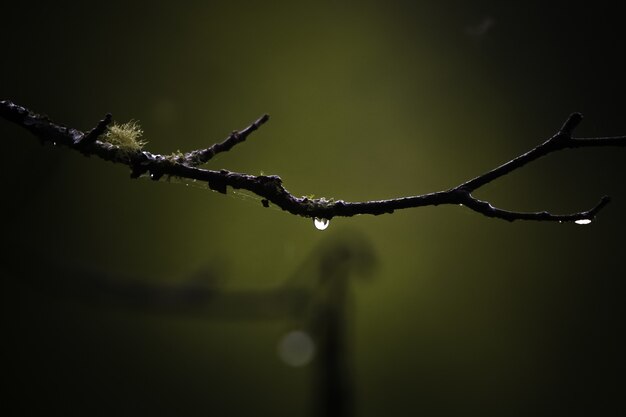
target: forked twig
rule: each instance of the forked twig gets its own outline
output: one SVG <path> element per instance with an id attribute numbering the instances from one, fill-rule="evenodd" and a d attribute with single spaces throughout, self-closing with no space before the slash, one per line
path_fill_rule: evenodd
<path id="1" fill-rule="evenodd" d="M 567 148 L 610 146 L 626 146 L 626 136 L 594 138 L 573 138 L 573 131 L 582 120 L 580 112 L 571 114 L 558 132 L 540 145 L 494 169 L 450 189 L 421 195 L 382 200 L 359 202 L 348 202 L 341 200 L 312 199 L 305 197 L 296 197 L 284 188 L 282 180 L 279 176 L 252 175 L 224 170 L 217 171 L 197 168 L 219 153 L 228 151 L 243 141 L 269 119 L 268 115 L 263 116 L 243 130 L 234 132 L 226 139 L 207 148 L 173 156 L 155 154 L 139 149 L 129 151 L 102 139 L 111 121 L 111 115 L 107 114 L 92 130 L 86 133 L 57 124 L 48 119 L 10 101 L 0 101 L 0 115 L 30 131 L 43 142 L 49 141 L 77 150 L 86 155 L 95 155 L 105 160 L 128 165 L 131 169 L 131 177 L 136 178 L 148 172 L 153 180 L 158 180 L 165 175 L 206 182 L 212 190 L 226 193 L 228 187 L 248 190 L 263 198 L 262 203 L 266 207 L 271 203 L 292 214 L 307 217 L 330 219 L 334 217 L 348 217 L 363 214 L 379 215 L 401 209 L 448 204 L 462 205 L 486 216 L 512 221 L 520 219 L 538 221 L 581 222 L 592 220 L 609 201 L 609 197 L 605 196 L 591 209 L 568 214 L 553 214 L 547 211 L 535 212 L 521 212 L 504 210 L 493 206 L 488 202 L 477 199 L 471 194 L 477 189 L 547 154 Z"/>

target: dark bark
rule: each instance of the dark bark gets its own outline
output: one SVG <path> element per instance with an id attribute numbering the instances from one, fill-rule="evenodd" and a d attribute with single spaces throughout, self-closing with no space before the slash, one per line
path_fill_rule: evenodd
<path id="1" fill-rule="evenodd" d="M 310 199 L 306 197 L 296 197 L 285 188 L 279 176 L 257 176 L 225 170 L 217 171 L 197 168 L 218 153 L 227 151 L 243 141 L 269 119 L 268 115 L 263 116 L 242 131 L 235 131 L 228 138 L 205 149 L 197 150 L 176 156 L 166 156 L 139 150 L 131 152 L 125 151 L 114 145 L 98 139 L 106 130 L 112 118 L 109 113 L 88 133 L 60 125 L 17 104 L 5 100 L 0 102 L 0 116 L 15 123 L 31 132 L 43 142 L 49 141 L 77 150 L 86 155 L 95 155 L 105 160 L 128 165 L 131 169 L 131 177 L 135 178 L 148 173 L 153 180 L 158 180 L 164 176 L 178 177 L 206 182 L 211 190 L 227 193 L 227 187 L 249 190 L 262 198 L 262 205 L 267 208 L 270 203 L 294 215 L 330 219 L 334 217 L 349 217 L 362 214 L 379 215 L 401 209 L 448 204 L 462 205 L 486 216 L 512 221 L 524 220 L 569 222 L 591 220 L 610 200 L 605 195 L 593 208 L 568 214 L 553 214 L 547 211 L 535 212 L 521 212 L 504 210 L 493 206 L 488 202 L 477 199 L 471 194 L 477 189 L 541 157 L 566 148 L 613 146 L 626 147 L 626 136 L 597 138 L 573 138 L 573 130 L 582 120 L 581 113 L 573 113 L 556 134 L 538 146 L 494 169 L 450 189 L 421 195 L 382 200 L 359 202 L 347 202 L 342 200 Z"/>

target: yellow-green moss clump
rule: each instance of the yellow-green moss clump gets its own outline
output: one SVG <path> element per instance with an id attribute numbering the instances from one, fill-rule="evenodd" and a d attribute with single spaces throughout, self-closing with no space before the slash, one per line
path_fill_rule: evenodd
<path id="1" fill-rule="evenodd" d="M 177 151 L 165 156 L 166 160 L 172 163 L 183 163 L 185 159 L 185 155 L 179 150 L 177 150 Z"/>
<path id="2" fill-rule="evenodd" d="M 107 142 L 118 147 L 123 153 L 127 154 L 140 151 L 147 142 L 147 141 L 141 139 L 143 132 L 140 125 L 135 121 L 131 121 L 126 123 L 120 124 L 114 123 L 113 125 L 109 126 L 107 132 L 100 137 L 100 140 Z"/>

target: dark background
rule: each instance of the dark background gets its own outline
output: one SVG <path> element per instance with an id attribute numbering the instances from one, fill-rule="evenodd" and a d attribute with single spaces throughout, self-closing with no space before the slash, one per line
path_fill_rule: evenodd
<path id="1" fill-rule="evenodd" d="M 377 261 L 367 280 L 354 280 L 348 303 L 348 359 L 357 416 L 624 415 L 623 264 L 626 202 L 626 150 L 617 148 L 571 150 L 551 155 L 483 188 L 477 194 L 506 209 L 572 212 L 592 207 L 603 194 L 612 195 L 613 201 L 590 226 L 492 220 L 459 207 L 432 207 L 401 211 L 391 215 L 334 219 L 326 232 L 315 231 L 311 221 L 261 206 L 259 199 L 245 193 L 222 196 L 194 183 L 130 180 L 126 168 L 39 143 L 23 130 L 2 120 L 2 320 L 2 407 L 20 410 L 12 415 L 311 415 L 316 408 L 315 361 L 296 369 L 281 362 L 275 351 L 284 334 L 307 324 L 288 315 L 261 321 L 247 300 L 229 304 L 192 295 L 219 286 L 220 291 L 261 295 L 292 280 L 311 282 L 320 272 L 310 265 L 338 241 L 371 247 Z M 210 162 L 210 168 L 280 175 L 290 192 L 353 201 L 389 198 L 447 189 L 530 149 L 555 132 L 570 112 L 581 111 L 586 118 L 575 134 L 582 137 L 626 135 L 624 17 L 615 1 L 578 5 L 550 2 L 293 2 L 110 2 L 13 3 L 0 6 L 1 37 L 0 96 L 50 116 L 54 120 L 86 131 L 109 111 L 117 121 L 140 120 L 150 151 L 165 153 L 208 146 L 267 112 L 272 120 L 244 144 Z"/>

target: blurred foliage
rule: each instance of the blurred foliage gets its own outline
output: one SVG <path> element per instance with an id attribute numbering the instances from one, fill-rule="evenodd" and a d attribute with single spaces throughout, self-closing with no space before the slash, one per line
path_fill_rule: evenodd
<path id="1" fill-rule="evenodd" d="M 0 121 L 3 150 L 2 176 L 4 346 L 5 408 L 19 404 L 22 413 L 80 415 L 306 415 L 314 403 L 312 367 L 288 368 L 275 355 L 279 339 L 301 323 L 209 320 L 120 308 L 114 303 L 92 303 L 79 292 L 68 298 L 40 286 L 50 260 L 61 268 L 90 271 L 118 279 L 137 277 L 138 285 L 176 287 L 204 268 L 214 271 L 226 290 L 267 290 L 281 285 L 309 258 L 325 236 L 339 239 L 355 228 L 371 243 L 380 263 L 373 280 L 352 283 L 347 316 L 357 416 L 558 415 L 575 407 L 584 415 L 602 415 L 623 405 L 624 346 L 620 334 L 626 194 L 623 149 L 580 150 L 549 156 L 491 185 L 480 193 L 504 208 L 569 211 L 590 207 L 604 194 L 614 195 L 614 201 L 591 226 L 496 222 L 458 207 L 431 207 L 383 216 L 333 220 L 325 232 L 316 231 L 311 221 L 262 207 L 260 200 L 246 194 L 217 195 L 199 184 L 128 179 L 128 172 L 118 166 L 39 144 L 24 131 Z M 422 193 L 450 187 L 522 153 L 556 131 L 569 112 L 580 111 L 587 116 L 577 132 L 581 137 L 626 134 L 623 99 L 626 92 L 623 21 L 617 5 L 598 3 L 581 7 L 559 2 L 363 2 L 118 2 L 21 2 L 2 6 L 3 37 L 0 96 L 47 114 L 56 121 L 87 131 L 109 111 L 117 121 L 138 120 L 150 141 L 146 149 L 166 154 L 209 146 L 267 111 L 273 118 L 243 145 L 210 161 L 211 168 L 280 175 L 289 191 L 355 201 Z"/>

